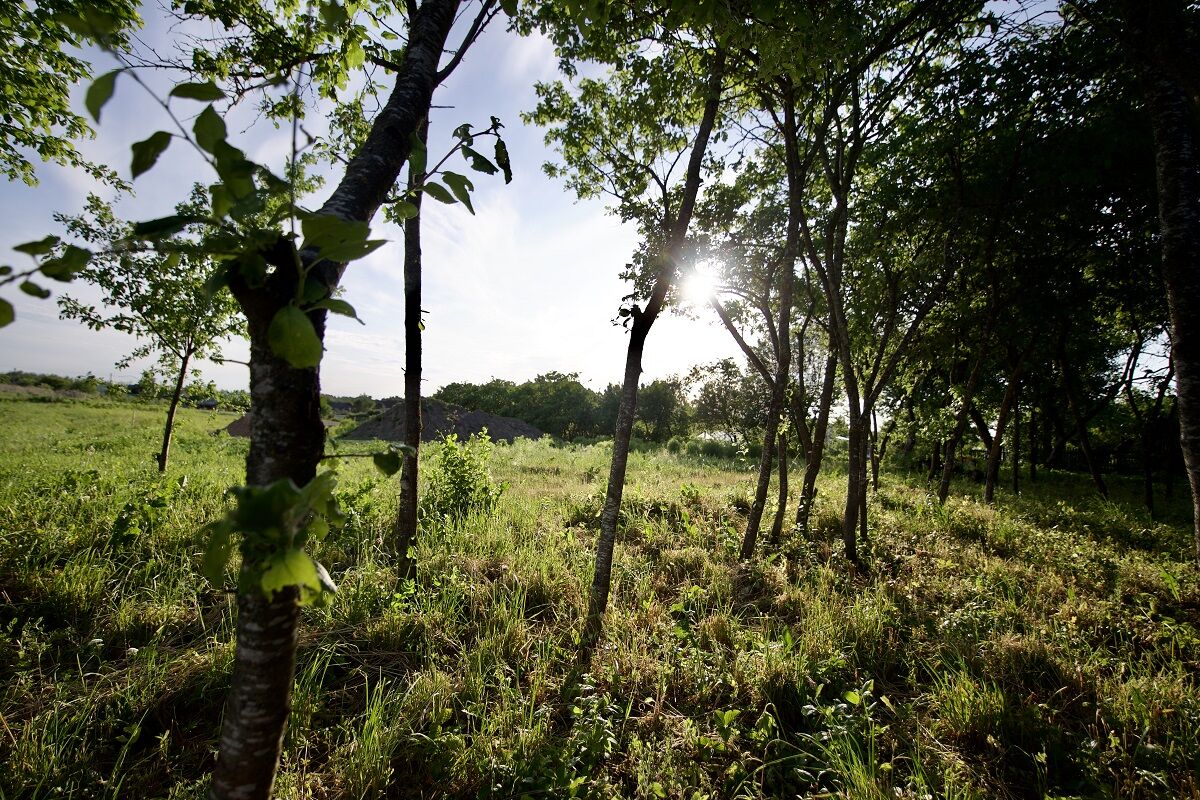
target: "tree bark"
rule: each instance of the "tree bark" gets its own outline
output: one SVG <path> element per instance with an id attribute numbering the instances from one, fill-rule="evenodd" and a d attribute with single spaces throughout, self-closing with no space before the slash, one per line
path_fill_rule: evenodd
<path id="1" fill-rule="evenodd" d="M 944 504 L 948 496 L 955 465 L 955 454 L 965 430 L 973 403 L 974 395 L 991 342 L 991 334 L 994 316 L 990 314 L 979 347 L 979 352 L 963 391 L 962 405 L 957 416 L 955 426 L 946 445 L 946 452 L 937 494 L 939 502 Z"/>
<path id="2" fill-rule="evenodd" d="M 858 564 L 859 560 L 857 549 L 858 521 L 862 503 L 863 483 L 865 479 L 865 469 L 862 463 L 864 452 L 864 436 L 862 416 L 852 408 L 848 426 L 848 440 L 847 491 L 843 522 L 843 544 L 846 557 L 851 563 Z"/>
<path id="3" fill-rule="evenodd" d="M 1195 63 L 1176 64 L 1177 69 L 1164 69 L 1159 58 L 1147 66 L 1143 78 L 1154 134 L 1160 225 L 1162 234 L 1163 274 L 1167 289 L 1171 329 L 1172 361 L 1174 365 L 1181 448 L 1192 492 L 1195 557 L 1200 564 L 1200 152 L 1200 103 L 1193 94 L 1190 104 L 1188 95 L 1174 79 L 1177 73 L 1194 73 Z M 1177 14 L 1183 4 L 1171 4 Z"/>
<path id="4" fill-rule="evenodd" d="M 581 646 L 585 652 L 591 650 L 599 639 L 611 587 L 611 566 L 626 472 L 631 434 L 636 414 L 637 395 L 645 341 L 652 325 L 662 309 L 675 277 L 679 252 L 685 240 L 699 190 L 702 164 L 717 116 L 723 78 L 724 54 L 718 49 L 711 67 L 703 113 L 691 151 L 678 212 L 664 245 L 662 268 L 657 276 L 645 310 L 634 307 L 621 398 L 614 435 L 613 452 L 605 501 L 602 511 L 588 611 L 581 637 Z"/>
<path id="5" fill-rule="evenodd" d="M 1091 446 L 1086 419 L 1084 415 L 1078 390 L 1067 360 L 1064 347 L 1061 343 L 1058 354 L 1060 372 L 1070 411 L 1076 423 L 1076 433 L 1093 482 L 1101 496 L 1108 498 L 1108 490 Z"/>
<path id="6" fill-rule="evenodd" d="M 270 796 L 290 704 L 298 621 L 298 591 L 293 587 L 266 597 L 251 585 L 238 592 L 237 646 L 210 795 L 215 800 L 267 800 Z M 229 286 L 247 318 L 251 349 L 250 370 L 252 432 L 247 462 L 247 484 L 260 487 L 288 477 L 301 487 L 314 479 L 326 436 L 320 417 L 319 370 L 293 368 L 271 351 L 266 333 L 274 314 L 293 299 L 298 277 L 294 261 L 278 263 L 263 287 L 251 288 L 234 275 Z M 347 220 L 369 221 L 392 190 L 409 155 L 412 136 L 429 112 L 440 57 L 459 5 L 459 0 L 425 0 L 411 20 L 408 44 L 389 99 L 376 118 L 364 143 L 348 164 L 342 179 L 320 211 Z M 332 293 L 347 265 L 320 261 L 309 272 Z M 319 338 L 324 338 L 325 311 L 309 312 Z M 316 255 L 305 252 L 301 256 L 311 265 Z"/>
<path id="7" fill-rule="evenodd" d="M 782 124 L 787 178 L 788 211 L 780 281 L 778 322 L 775 333 L 777 359 L 756 493 L 739 556 L 743 561 L 753 556 L 761 518 L 764 511 L 777 431 L 783 414 L 791 364 L 791 316 L 793 301 L 795 266 L 799 253 L 799 222 L 803 200 L 803 190 L 793 84 L 788 80 L 783 84 L 781 101 L 783 116 Z M 781 533 L 782 520 L 777 509 L 776 520 Z M 778 540 L 773 526 L 771 535 L 772 541 Z"/>
<path id="8" fill-rule="evenodd" d="M 297 588 L 289 587 L 268 598 L 255 586 L 238 592 L 237 640 L 231 687 L 226 703 L 218 757 L 209 796 L 223 800 L 250 798 L 265 800 L 270 794 L 290 706 L 299 613 Z M 267 329 L 277 307 L 286 305 L 289 292 L 281 292 L 275 303 L 247 311 L 250 341 L 251 441 L 247 462 L 247 483 L 260 487 L 288 477 L 301 487 L 313 479 L 323 448 L 325 431 L 320 418 L 319 377 L 316 369 L 295 369 L 273 353 L 267 341 Z M 323 333 L 324 314 L 310 314 L 319 333 Z M 243 573 L 251 582 L 256 575 L 251 564 L 244 564 Z"/>
<path id="9" fill-rule="evenodd" d="M 776 456 L 776 439 L 782 407 L 782 399 L 773 387 L 763 439 L 762 450 L 758 469 L 755 493 L 749 514 L 740 552 L 740 560 L 747 560 L 753 556 L 769 490 L 769 486 L 772 469 Z"/>
<path id="10" fill-rule="evenodd" d="M 418 214 L 404 221 L 404 230 L 405 362 L 405 390 L 404 405 L 405 443 L 410 449 L 404 453 L 402 462 L 400 502 L 393 532 L 393 550 L 397 563 L 397 577 L 401 580 L 415 579 L 416 563 L 412 551 L 418 536 L 419 453 L 422 433 L 421 403 L 422 397 L 422 264 L 420 207 L 423 193 L 413 190 L 409 200 L 418 208 Z M 419 127 L 418 136 L 423 145 L 428 141 L 428 119 Z M 413 174 L 410 169 L 408 184 L 410 190 L 417 189 L 423 176 Z"/>
<path id="11" fill-rule="evenodd" d="M 816 496 L 816 483 L 821 467 L 834 389 L 836 382 L 837 356 L 832 347 L 827 357 L 818 409 L 818 413 L 811 439 L 811 448 L 806 454 L 805 469 L 800 500 L 796 514 L 796 526 L 804 536 L 808 533 L 812 509 Z"/>
<path id="12" fill-rule="evenodd" d="M 1037 408 L 1035 404 L 1030 404 L 1029 429 L 1028 435 L 1029 447 L 1029 480 L 1032 483 L 1037 481 L 1037 470 L 1039 454 L 1039 432 L 1038 425 Z"/>
<path id="13" fill-rule="evenodd" d="M 1014 495 L 1019 494 L 1020 478 L 1021 421 L 1020 406 L 1020 400 L 1019 395 L 1013 408 L 1013 433 L 1011 446 L 1012 456 L 1012 490 Z"/>
<path id="14" fill-rule="evenodd" d="M 158 470 L 162 474 L 167 468 L 176 412 L 183 392 L 186 379 L 187 371 L 192 353 L 189 351 L 184 353 L 169 406 L 164 428 L 161 448 L 157 458 Z"/>
<path id="15" fill-rule="evenodd" d="M 871 415 L 871 425 L 869 446 L 872 485 L 875 491 L 878 492 L 879 486 L 879 472 L 881 456 L 877 418 L 876 412 L 872 408 Z"/>
<path id="16" fill-rule="evenodd" d="M 998 481 L 1004 435 L 1009 416 L 1014 406 L 1019 392 L 1021 377 L 1024 370 L 1024 357 L 1009 375 L 1006 389 L 1001 402 L 996 425 L 996 431 L 989 449 L 987 462 L 984 498 L 986 503 L 991 504 L 994 500 L 996 485 Z"/>
<path id="17" fill-rule="evenodd" d="M 867 500 L 869 483 L 867 470 L 868 466 L 868 450 L 874 445 L 871 441 L 871 430 L 864 414 L 863 426 L 864 432 L 860 462 L 862 472 L 859 479 L 859 508 L 858 512 L 859 532 L 859 540 L 864 543 L 869 543 L 868 518 L 867 514 L 868 508 Z"/>
<path id="18" fill-rule="evenodd" d="M 770 532 L 770 541 L 773 546 L 778 547 L 782 539 L 783 522 L 786 514 L 789 477 L 788 452 L 788 445 L 786 433 L 781 430 L 777 437 L 778 465 L 778 500 Z"/>

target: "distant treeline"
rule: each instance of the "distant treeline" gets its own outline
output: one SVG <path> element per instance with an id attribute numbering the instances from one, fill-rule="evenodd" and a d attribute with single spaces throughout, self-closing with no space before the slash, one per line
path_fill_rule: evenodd
<path id="1" fill-rule="evenodd" d="M 558 438 L 568 440 L 612 436 L 620 399 L 620 386 L 612 383 L 602 392 L 593 391 L 580 382 L 578 373 L 549 372 L 522 383 L 497 379 L 482 384 L 454 383 L 442 387 L 432 396 L 437 400 L 493 414 L 521 419 Z M 677 378 L 653 381 L 641 387 L 638 396 L 638 413 L 634 436 L 661 444 L 676 436 L 685 436 L 689 430 L 690 410 L 682 381 Z"/>

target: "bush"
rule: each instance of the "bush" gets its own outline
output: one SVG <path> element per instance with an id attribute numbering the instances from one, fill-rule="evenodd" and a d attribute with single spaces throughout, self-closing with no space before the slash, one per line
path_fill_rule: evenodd
<path id="1" fill-rule="evenodd" d="M 459 442 L 456 434 L 448 434 L 444 440 L 436 445 L 432 464 L 426 471 L 428 486 L 420 504 L 420 513 L 423 519 L 458 521 L 472 513 L 491 514 L 507 485 L 495 483 L 487 469 L 494 446 L 486 431 L 471 436 L 466 442 Z"/>

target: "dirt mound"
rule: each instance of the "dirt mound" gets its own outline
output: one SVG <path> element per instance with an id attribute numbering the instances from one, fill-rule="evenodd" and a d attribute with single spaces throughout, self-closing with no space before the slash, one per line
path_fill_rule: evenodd
<path id="1" fill-rule="evenodd" d="M 232 422 L 223 429 L 228 435 L 236 437 L 249 438 L 252 432 L 252 422 L 250 414 L 246 413 Z M 327 428 L 335 427 L 337 423 L 327 420 L 323 420 L 323 425 Z"/>
<path id="2" fill-rule="evenodd" d="M 224 428 L 225 432 L 230 436 L 248 438 L 251 436 L 252 429 L 251 414 L 247 413 L 236 419 Z"/>
<path id="3" fill-rule="evenodd" d="M 510 442 L 519 437 L 538 439 L 543 435 L 542 431 L 522 420 L 469 410 L 426 397 L 422 401 L 422 441 L 438 440 L 453 432 L 462 440 L 486 428 L 492 440 Z M 346 439 L 364 440 L 377 439 L 396 442 L 403 442 L 405 435 L 403 404 L 397 404 L 381 414 L 366 421 L 342 437 Z"/>

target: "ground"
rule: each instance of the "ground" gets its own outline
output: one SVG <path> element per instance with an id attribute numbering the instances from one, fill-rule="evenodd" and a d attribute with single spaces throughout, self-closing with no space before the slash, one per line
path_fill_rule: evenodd
<path id="1" fill-rule="evenodd" d="M 317 549 L 341 588 L 328 606 L 305 609 L 294 704 L 277 790 L 279 797 L 782 797 L 1200 797 L 1200 594 L 1182 497 L 1155 523 L 1137 506 L 1138 482 L 1113 479 L 1113 502 L 1097 499 L 1080 476 L 1052 473 L 988 508 L 965 483 L 939 508 L 922 478 L 887 469 L 872 502 L 870 572 L 852 571 L 836 552 L 836 511 L 845 483 L 834 464 L 822 479 L 814 532 L 744 566 L 735 559 L 753 477 L 750 464 L 655 451 L 633 454 L 611 606 L 601 647 L 582 668 L 575 656 L 609 451 L 603 443 L 579 448 L 523 440 L 493 449 L 490 470 L 506 487 L 492 514 L 428 522 L 418 549 L 418 582 L 398 584 L 382 546 L 395 510 L 398 482 L 373 472 L 368 458 L 341 461 L 338 492 L 351 522 Z M 159 477 L 153 461 L 164 408 L 155 404 L 0 396 L 0 797 L 203 797 L 233 653 L 231 586 L 210 586 L 197 572 L 206 523 L 223 514 L 226 488 L 240 483 L 246 442 L 213 433 L 233 416 L 183 409 L 169 474 Z M 346 442 L 339 452 L 368 452 L 370 443 Z"/>

